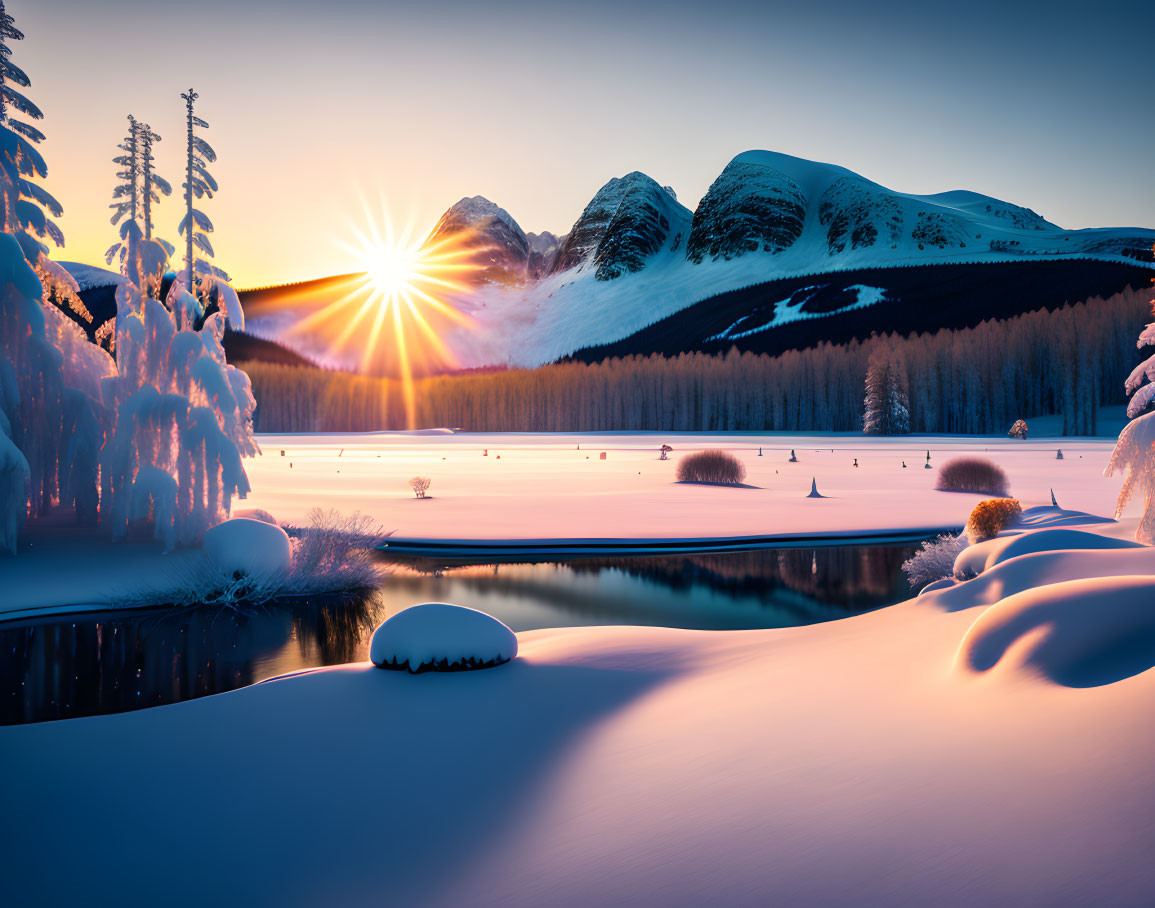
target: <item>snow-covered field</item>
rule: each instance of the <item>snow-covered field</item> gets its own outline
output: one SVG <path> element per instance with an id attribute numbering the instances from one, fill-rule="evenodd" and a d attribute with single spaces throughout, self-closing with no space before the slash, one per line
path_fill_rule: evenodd
<path id="1" fill-rule="evenodd" d="M 454 539 L 661 538 L 842 534 L 961 527 L 980 495 L 934 491 L 936 468 L 955 455 L 976 454 L 991 458 L 1009 473 L 1012 493 L 1027 507 L 1050 503 L 1051 488 L 1061 506 L 1100 514 L 1112 513 L 1120 479 L 1102 476 L 1113 442 L 1103 439 L 1049 439 L 1025 441 L 951 436 L 866 437 L 860 434 L 801 435 L 609 434 L 538 435 L 429 432 L 346 435 L 258 436 L 264 455 L 245 462 L 254 491 L 243 506 L 266 509 L 282 522 L 299 523 L 312 506 L 365 511 L 400 538 Z M 718 446 L 736 453 L 748 467 L 747 489 L 676 484 L 676 462 L 686 451 Z M 417 475 L 432 478 L 428 499 L 417 500 L 407 482 Z M 674 447 L 667 463 L 657 459 L 662 442 Z M 813 477 L 825 499 L 807 499 Z M 924 469 L 928 449 L 933 469 Z M 788 462 L 793 449 L 799 462 Z"/>
<path id="2" fill-rule="evenodd" d="M 1027 507 L 1050 504 L 1051 489 L 1062 507 L 1100 514 L 1112 514 L 1120 480 L 1101 475 L 1113 443 L 1103 439 L 1046 439 L 1026 441 L 952 436 L 865 437 L 861 435 L 477 434 L 433 430 L 421 432 L 336 435 L 257 436 L 263 454 L 244 462 L 254 492 L 233 507 L 266 509 L 283 524 L 305 525 L 312 507 L 365 512 L 399 540 L 692 539 L 746 536 L 852 536 L 910 531 L 913 536 L 962 526 L 980 495 L 934 491 L 935 469 L 924 469 L 927 450 L 934 468 L 957 454 L 982 454 L 1002 466 L 1010 476 L 1011 492 Z M 19 557 L 0 559 L 0 611 L 10 616 L 58 606 L 129 604 L 142 597 L 156 602 L 156 594 L 197 571 L 200 550 L 180 549 L 165 555 L 149 541 L 116 543 L 88 532 L 32 524 Z M 749 469 L 745 488 L 675 483 L 676 460 L 689 450 L 720 446 L 737 454 Z M 428 498 L 417 500 L 407 484 L 416 475 L 432 478 Z M 657 460 L 662 442 L 674 446 L 668 462 Z M 812 478 L 825 498 L 808 499 Z M 788 462 L 793 449 L 799 462 Z"/>
<path id="3" fill-rule="evenodd" d="M 17 823 L 0 824 L 5 900 L 11 904 L 273 904 L 284 906 L 357 903 L 521 905 L 1147 905 L 1155 879 L 1155 734 L 1155 629 L 1150 549 L 1029 554 L 994 566 L 974 581 L 884 610 L 820 625 L 769 631 L 703 632 L 632 628 L 557 629 L 522 633 L 514 662 L 481 672 L 413 675 L 359 664 L 308 672 L 219 696 L 115 716 L 0 728 L 0 799 Z M 1147 575 L 1088 581 L 1106 557 L 1109 572 L 1139 570 Z"/>

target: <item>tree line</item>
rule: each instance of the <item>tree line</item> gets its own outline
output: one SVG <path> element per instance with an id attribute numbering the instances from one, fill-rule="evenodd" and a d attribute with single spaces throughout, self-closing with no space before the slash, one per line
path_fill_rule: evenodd
<path id="1" fill-rule="evenodd" d="M 531 369 L 416 379 L 413 386 L 416 426 L 406 426 L 405 387 L 401 381 L 306 367 L 250 362 L 242 365 L 252 379 L 258 431 L 363 431 L 447 426 L 475 431 L 600 431 L 623 430 L 713 431 L 862 431 L 865 382 L 869 357 L 884 346 L 892 368 L 903 370 L 909 394 L 909 423 L 911 432 L 990 434 L 1006 432 L 1015 419 L 1061 413 L 1065 435 L 1093 434 L 1097 407 L 1124 402 L 1124 380 L 1140 358 L 1134 339 L 1135 326 L 1149 317 L 1149 293 L 1129 290 L 1109 297 L 982 323 L 976 327 L 906 335 L 890 334 L 774 355 L 746 353 L 627 356 L 590 364 L 567 362 Z"/>

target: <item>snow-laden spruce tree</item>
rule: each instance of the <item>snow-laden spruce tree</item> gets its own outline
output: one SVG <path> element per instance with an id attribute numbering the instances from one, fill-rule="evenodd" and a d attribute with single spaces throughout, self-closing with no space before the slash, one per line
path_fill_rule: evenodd
<path id="1" fill-rule="evenodd" d="M 905 361 L 895 346 L 884 343 L 877 346 L 868 359 L 865 386 L 864 415 L 864 432 L 868 434 L 905 434 L 910 432 L 909 395 L 909 383 Z"/>
<path id="2" fill-rule="evenodd" d="M 1109 476 L 1118 471 L 1123 474 L 1123 482 L 1116 505 L 1116 518 L 1138 491 L 1144 498 L 1144 509 L 1136 534 L 1136 539 L 1146 544 L 1155 544 L 1155 412 L 1146 412 L 1155 399 L 1155 354 L 1149 356 L 1132 371 L 1125 384 L 1125 391 L 1132 395 L 1127 411 L 1130 421 L 1121 432 L 1105 472 Z M 1138 349 L 1155 344 L 1155 320 L 1140 332 L 1137 342 Z M 1155 316 L 1155 300 L 1152 300 L 1152 315 Z"/>
<path id="3" fill-rule="evenodd" d="M 195 115 L 195 103 L 199 96 L 191 87 L 188 92 L 180 94 L 186 105 L 187 140 L 185 180 L 183 184 L 186 213 L 179 226 L 179 233 L 185 237 L 185 266 L 170 292 L 169 303 L 180 319 L 194 323 L 204 316 L 210 296 L 215 294 L 219 305 L 235 328 L 243 330 L 243 318 L 236 295 L 228 285 L 230 278 L 228 274 L 197 255 L 198 249 L 203 256 L 214 257 L 215 253 L 208 236 L 214 230 L 212 222 L 205 213 L 195 207 L 194 200 L 213 196 L 219 187 L 207 168 L 216 159 L 216 153 L 206 141 L 195 133 L 197 128 L 208 129 L 209 123 Z"/>
<path id="4" fill-rule="evenodd" d="M 174 250 L 170 244 L 152 237 L 152 203 L 158 201 L 161 193 L 171 194 L 171 186 L 155 173 L 152 146 L 159 138 L 149 127 L 128 114 L 129 130 L 125 138 L 117 147 L 122 153 L 112 159 L 120 169 L 115 175 L 119 181 L 113 192 L 111 224 L 115 225 L 123 220 L 119 233 L 119 240 L 106 251 L 106 262 L 119 258 L 121 272 L 150 296 L 157 296 L 169 258 Z"/>

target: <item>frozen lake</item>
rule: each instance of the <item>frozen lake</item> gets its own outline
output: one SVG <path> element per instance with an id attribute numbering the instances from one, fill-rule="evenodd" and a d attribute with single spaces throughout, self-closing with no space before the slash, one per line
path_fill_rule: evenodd
<path id="1" fill-rule="evenodd" d="M 910 594 L 900 567 L 916 546 L 844 545 L 725 553 L 451 567 L 418 558 L 398 565 L 374 594 L 361 598 L 303 599 L 242 612 L 217 607 L 110 611 L 0 623 L 0 725 L 129 711 L 229 691 L 292 671 L 367 659 L 370 632 L 376 624 L 405 607 L 424 601 L 450 601 L 490 612 L 518 632 L 540 628 L 591 625 L 638 625 L 701 629 L 752 629 L 804 625 L 844 617 L 898 601 Z"/>

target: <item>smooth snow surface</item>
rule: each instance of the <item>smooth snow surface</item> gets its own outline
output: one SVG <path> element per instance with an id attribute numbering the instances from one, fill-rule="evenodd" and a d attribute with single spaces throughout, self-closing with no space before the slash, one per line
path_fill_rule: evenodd
<path id="1" fill-rule="evenodd" d="M 414 673 L 433 668 L 444 670 L 464 670 L 508 662 L 516 656 L 518 647 L 517 637 L 504 623 L 483 612 L 462 606 L 445 603 L 423 603 L 403 610 L 390 617 L 374 631 L 370 648 L 370 661 L 380 667 L 405 668 Z"/>
<path id="2" fill-rule="evenodd" d="M 519 658 L 497 671 L 409 676 L 363 663 L 302 673 L 219 696 L 118 715 L 0 728 L 0 801 L 19 822 L 0 824 L 6 899 L 16 905 L 247 904 L 301 905 L 375 903 L 384 889 L 396 904 L 512 906 L 649 905 L 1128 906 L 1148 905 L 1155 882 L 1153 800 L 1155 788 L 1155 582 L 1151 574 L 1085 579 L 1072 574 L 1135 568 L 1144 548 L 1027 554 L 994 567 L 988 575 L 882 610 L 819 625 L 766 631 L 703 632 L 621 627 L 542 630 L 521 635 Z M 990 600 L 990 577 L 1044 559 L 1031 589 Z"/>
<path id="3" fill-rule="evenodd" d="M 288 535 L 282 528 L 259 519 L 240 517 L 227 520 L 207 530 L 204 535 L 204 550 L 223 573 L 229 576 L 238 575 L 259 579 L 267 579 L 287 574 L 291 564 L 291 549 Z"/>

